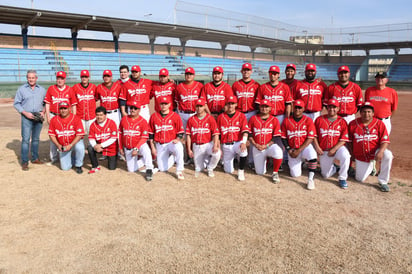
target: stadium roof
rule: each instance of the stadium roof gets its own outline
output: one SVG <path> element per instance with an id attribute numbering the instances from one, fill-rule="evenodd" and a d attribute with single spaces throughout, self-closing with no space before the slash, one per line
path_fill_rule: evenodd
<path id="1" fill-rule="evenodd" d="M 77 32 L 81 30 L 85 30 L 105 32 L 110 32 L 117 36 L 121 34 L 131 34 L 146 35 L 151 39 L 158 37 L 167 37 L 178 38 L 183 43 L 192 40 L 214 42 L 220 43 L 224 47 L 230 44 L 249 46 L 252 50 L 259 47 L 275 50 L 280 49 L 323 50 L 367 50 L 389 49 L 412 48 L 412 42 L 401 42 L 371 43 L 336 45 L 326 44 L 311 44 L 299 43 L 259 36 L 201 28 L 135 20 L 97 16 L 41 10 L 30 9 L 0 5 L 0 23 L 19 25 L 23 28 L 34 26 L 69 29 L 73 32 Z"/>

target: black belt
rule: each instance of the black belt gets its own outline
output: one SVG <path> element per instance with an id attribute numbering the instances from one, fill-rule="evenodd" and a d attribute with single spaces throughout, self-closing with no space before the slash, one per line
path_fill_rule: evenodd
<path id="1" fill-rule="evenodd" d="M 339 114 L 340 117 L 345 117 L 353 115 L 354 114 Z"/>
<path id="2" fill-rule="evenodd" d="M 118 112 L 118 109 L 114 109 L 116 110 L 107 110 L 107 113 L 110 113 L 108 114 Z"/>
<path id="3" fill-rule="evenodd" d="M 199 145 L 208 144 L 206 143 L 194 143 L 192 144 Z"/>
<path id="4" fill-rule="evenodd" d="M 390 118 L 392 116 L 389 116 L 385 118 L 376 118 L 380 120 L 385 120 Z"/>
<path id="5" fill-rule="evenodd" d="M 228 143 L 223 143 L 223 145 L 232 145 L 236 143 L 234 142 L 226 142 Z"/>
<path id="6" fill-rule="evenodd" d="M 222 112 L 223 111 L 217 112 L 213 112 L 212 110 L 211 114 L 221 114 Z"/>
<path id="7" fill-rule="evenodd" d="M 59 115 L 57 113 L 51 112 L 50 113 L 54 115 Z"/>
<path id="8" fill-rule="evenodd" d="M 252 111 L 241 112 L 245 114 L 248 113 L 256 111 L 254 110 L 250 110 Z"/>
<path id="9" fill-rule="evenodd" d="M 315 113 L 320 111 L 313 111 L 305 110 L 304 113 Z"/>
<path id="10" fill-rule="evenodd" d="M 187 114 L 191 114 L 195 113 L 195 111 L 183 110 L 179 110 L 179 111 Z"/>

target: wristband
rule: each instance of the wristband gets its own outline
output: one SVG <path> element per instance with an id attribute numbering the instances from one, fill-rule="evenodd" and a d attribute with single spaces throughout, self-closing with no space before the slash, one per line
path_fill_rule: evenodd
<path id="1" fill-rule="evenodd" d="M 242 141 L 241 139 L 240 143 L 245 144 L 246 144 L 247 140 L 247 136 L 243 136 Z"/>

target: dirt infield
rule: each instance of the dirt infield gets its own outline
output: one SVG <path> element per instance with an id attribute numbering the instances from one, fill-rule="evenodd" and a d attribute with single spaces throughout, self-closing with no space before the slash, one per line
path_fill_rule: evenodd
<path id="1" fill-rule="evenodd" d="M 412 93 L 399 92 L 399 110 L 394 117 L 390 148 L 395 156 L 389 193 L 381 193 L 377 188 L 377 177 L 372 177 L 362 184 L 349 180 L 349 190 L 343 191 L 336 185 L 336 178 L 325 180 L 316 175 L 316 189 L 312 191 L 305 190 L 305 177 L 292 179 L 282 173 L 280 185 L 273 185 L 268 178 L 246 173 L 246 182 L 239 183 L 234 176 L 225 174 L 220 170 L 216 172 L 216 178 L 210 180 L 204 173 L 196 180 L 192 168 L 185 171 L 186 180 L 179 183 L 171 173 L 154 174 L 154 182 L 146 183 L 141 175 L 126 172 L 124 162 L 115 172 L 105 169 L 91 176 L 86 173 L 90 166 L 88 159 L 84 174 L 78 175 L 73 171 L 63 172 L 56 166 L 31 166 L 28 172 L 21 171 L 18 159 L 20 151 L 20 118 L 9 103 L 0 105 L 0 173 L 0 273 L 39 272 L 229 272 L 347 272 L 412 273 L 412 147 L 409 143 L 412 129 L 408 120 L 412 115 L 410 104 Z M 48 138 L 44 127 L 41 137 L 40 151 L 42 160 L 48 156 Z"/>

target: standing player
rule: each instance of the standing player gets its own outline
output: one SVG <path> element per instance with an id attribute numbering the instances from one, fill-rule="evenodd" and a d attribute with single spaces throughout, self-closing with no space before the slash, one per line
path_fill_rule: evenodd
<path id="1" fill-rule="evenodd" d="M 339 66 L 337 73 L 338 77 L 338 81 L 334 83 L 329 86 L 325 95 L 325 102 L 328 102 L 329 99 L 336 99 L 339 103 L 339 111 L 338 115 L 344 119 L 348 124 L 354 119 L 359 107 L 363 104 L 363 97 L 361 88 L 357 84 L 350 81 L 350 70 L 348 66 Z"/>
<path id="2" fill-rule="evenodd" d="M 72 168 L 72 163 L 74 163 L 76 172 L 80 175 L 83 171 L 82 169 L 85 150 L 83 140 L 84 132 L 83 126 L 79 117 L 71 113 L 70 112 L 69 103 L 64 101 L 59 103 L 59 115 L 54 116 L 50 122 L 48 133 L 50 139 L 58 149 L 61 169 L 66 171 Z"/>
<path id="3" fill-rule="evenodd" d="M 97 86 L 96 91 L 97 99 L 100 100 L 100 106 L 103 106 L 106 110 L 107 114 L 107 118 L 114 121 L 118 127 L 120 123 L 121 115 L 119 108 L 119 98 L 121 90 L 121 85 L 117 82 L 112 82 L 112 74 L 111 70 L 103 70 L 103 83 Z"/>
<path id="4" fill-rule="evenodd" d="M 314 138 L 313 144 L 315 149 L 320 157 L 320 161 L 321 173 L 324 178 L 328 178 L 336 173 L 337 170 L 334 164 L 335 159 L 339 160 L 340 164 L 339 177 L 339 186 L 345 190 L 348 186 L 346 180 L 347 180 L 351 157 L 349 152 L 345 145 L 349 141 L 348 136 L 348 129 L 346 121 L 338 115 L 340 103 L 335 99 L 329 99 L 327 106 L 327 114 L 319 117 L 315 121 L 315 126 L 317 134 L 317 138 Z"/>
<path id="5" fill-rule="evenodd" d="M 381 162 L 381 168 L 378 178 L 381 191 L 388 192 L 389 188 L 388 184 L 390 177 L 390 171 L 392 164 L 393 156 L 391 151 L 387 149 L 390 142 L 388 133 L 384 123 L 380 120 L 374 117 L 374 105 L 370 102 L 366 101 L 360 109 L 361 117 L 353 121 L 349 125 L 349 137 L 353 156 L 354 155 L 356 163 L 356 172 L 355 179 L 362 182 L 366 180 L 373 168 L 373 159 L 377 162 Z"/>
<path id="6" fill-rule="evenodd" d="M 195 177 L 198 177 L 205 165 L 207 168 L 209 177 L 214 177 L 214 171 L 220 159 L 221 155 L 219 137 L 219 132 L 216 121 L 211 115 L 206 113 L 205 108 L 206 101 L 202 98 L 196 101 L 196 115 L 192 116 L 188 121 L 186 129 L 186 135 L 187 137 L 186 144 L 189 157 L 194 158 L 195 170 Z M 208 160 L 208 164 L 206 166 L 206 160 Z M 192 148 L 192 143 L 193 145 L 193 151 Z"/>
<path id="7" fill-rule="evenodd" d="M 115 170 L 117 165 L 117 150 L 118 146 L 117 142 L 118 136 L 118 128 L 116 124 L 113 120 L 107 119 L 107 113 L 105 107 L 99 106 L 95 111 L 96 118 L 94 123 L 90 126 L 89 143 L 87 148 L 90 161 L 92 165 L 92 169 L 87 173 L 91 174 L 95 173 L 100 170 L 100 166 L 98 164 L 97 153 L 101 153 L 107 158 L 108 162 L 108 170 Z"/>
<path id="8" fill-rule="evenodd" d="M 223 155 L 224 169 L 225 173 L 233 173 L 234 169 L 233 162 L 235 158 L 238 154 L 240 158 L 239 162 L 238 180 L 243 181 L 245 180 L 244 170 L 247 160 L 247 156 L 248 154 L 246 144 L 250 130 L 248 126 L 246 117 L 243 113 L 236 111 L 237 103 L 237 98 L 234 96 L 228 96 L 226 104 L 226 111 L 218 116 L 217 122 L 219 130 L 221 134 L 221 139 Z"/>
<path id="9" fill-rule="evenodd" d="M 304 103 L 305 111 L 305 115 L 309 117 L 314 121 L 318 117 L 320 116 L 322 108 L 327 87 L 325 83 L 318 79 L 315 79 L 316 75 L 316 64 L 307 64 L 305 70 L 305 79 L 299 82 L 296 87 L 295 98 L 293 99 L 301 99 Z"/>
<path id="10" fill-rule="evenodd" d="M 238 103 L 237 110 L 243 112 L 248 120 L 257 113 L 255 103 L 258 89 L 260 85 L 256 81 L 251 78 L 252 70 L 252 64 L 248 63 L 243 64 L 241 69 L 242 79 L 233 83 L 232 88 L 234 95 L 238 98 Z"/>
<path id="11" fill-rule="evenodd" d="M 159 81 L 153 81 L 152 89 L 151 91 L 150 98 L 154 97 L 154 101 L 155 111 L 158 112 L 160 111 L 160 107 L 159 98 L 163 97 L 167 97 L 169 99 L 173 106 L 174 106 L 174 101 L 176 86 L 173 82 L 169 81 L 169 73 L 167 69 L 166 68 L 162 68 L 159 72 Z M 175 109 L 175 107 L 172 108 Z"/>
<path id="12" fill-rule="evenodd" d="M 289 159 L 288 163 L 290 170 L 291 177 L 297 177 L 302 175 L 301 165 L 303 160 L 307 160 L 309 172 L 307 188 L 312 191 L 315 187 L 314 176 L 317 165 L 317 153 L 311 144 L 315 136 L 315 128 L 312 120 L 303 114 L 305 103 L 301 100 L 296 100 L 294 103 L 294 107 L 293 116 L 285 119 L 281 126 L 281 134 L 283 143 L 289 155 Z"/>
<path id="13" fill-rule="evenodd" d="M 211 114 L 215 119 L 224 111 L 225 104 L 228 97 L 233 96 L 233 91 L 229 84 L 223 81 L 223 74 L 224 72 L 222 67 L 217 66 L 213 70 L 213 81 L 206 84 L 203 88 L 201 93 L 201 97 L 206 99 L 207 105 L 207 112 Z"/>
<path id="14" fill-rule="evenodd" d="M 139 169 L 138 160 L 138 156 L 142 156 L 144 164 L 146 168 L 146 173 L 145 178 L 147 181 L 151 181 L 153 177 L 153 167 L 151 151 L 147 143 L 149 137 L 148 133 L 149 129 L 147 121 L 140 115 L 140 107 L 139 102 L 133 102 L 132 105 L 129 105 L 130 115 L 123 117 L 120 124 L 119 131 L 119 143 L 121 155 L 125 155 L 128 172 L 135 172 Z"/>
<path id="15" fill-rule="evenodd" d="M 388 80 L 386 72 L 378 72 L 375 77 L 376 86 L 368 88 L 365 93 L 365 101 L 370 101 L 375 107 L 375 118 L 380 119 L 384 123 L 389 135 L 391 132 L 391 118 L 397 109 L 398 105 L 398 97 L 397 92 L 393 89 L 386 86 Z"/>
<path id="16" fill-rule="evenodd" d="M 294 100 L 295 100 L 296 87 L 299 81 L 298 80 L 294 78 L 296 73 L 296 65 L 292 63 L 288 64 L 287 63 L 285 70 L 285 74 L 286 78 L 281 81 L 289 86 L 291 95 Z"/>
<path id="17" fill-rule="evenodd" d="M 131 105 L 134 101 L 138 102 L 141 106 L 140 115 L 148 121 L 150 117 L 149 105 L 150 101 L 150 96 L 152 88 L 152 80 L 148 79 L 141 79 L 141 69 L 139 65 L 134 65 L 131 69 L 131 77 L 128 81 L 123 84 L 122 89 L 121 95 L 119 97 L 121 100 L 121 111 L 123 116 L 127 116 L 128 113 L 125 107 Z"/>
<path id="18" fill-rule="evenodd" d="M 39 117 L 44 118 L 45 109 L 43 103 L 46 92 L 44 88 L 37 84 L 37 72 L 34 70 L 28 70 L 26 75 L 27 83 L 19 87 L 15 96 L 14 103 L 14 107 L 21 115 L 21 132 L 22 136 L 21 151 L 21 163 L 23 172 L 28 170 L 29 154 L 29 149 L 31 154 L 31 162 L 34 164 L 44 164 L 39 158 L 39 146 L 40 134 L 43 124 L 42 119 L 37 120 L 35 114 L 37 113 Z M 31 147 L 30 144 L 30 138 L 31 140 Z"/>
<path id="19" fill-rule="evenodd" d="M 249 121 L 249 126 L 251 133 L 248 138 L 253 145 L 252 150 L 255 168 L 257 174 L 261 175 L 266 173 L 266 162 L 268 157 L 273 158 L 273 168 L 272 179 L 274 183 L 279 183 L 280 181 L 278 174 L 279 169 L 282 163 L 283 153 L 281 147 L 277 144 L 281 144 L 280 138 L 281 134 L 279 120 L 270 114 L 271 110 L 271 103 L 267 100 L 261 100 L 259 107 L 260 110 L 258 114 L 252 117 Z"/>
<path id="20" fill-rule="evenodd" d="M 159 171 L 166 171 L 171 168 L 174 162 L 176 162 L 176 174 L 179 181 L 184 179 L 183 171 L 184 169 L 184 150 L 182 142 L 184 131 L 182 121 L 178 114 L 170 110 L 171 103 L 167 97 L 162 97 L 160 100 L 160 112 L 156 112 L 150 117 L 149 124 L 149 136 L 152 153 L 155 158 L 157 157 L 157 162 Z"/>
<path id="21" fill-rule="evenodd" d="M 44 101 L 45 102 L 46 116 L 49 125 L 51 120 L 54 116 L 59 115 L 59 104 L 62 102 L 67 102 L 72 109 L 72 113 L 76 115 L 76 107 L 77 101 L 73 91 L 71 87 L 65 85 L 66 78 L 66 74 L 63 70 L 56 73 L 56 85 L 50 86 L 47 91 Z M 58 155 L 57 148 L 52 141 L 50 144 L 50 159 L 52 164 L 57 162 Z"/>

